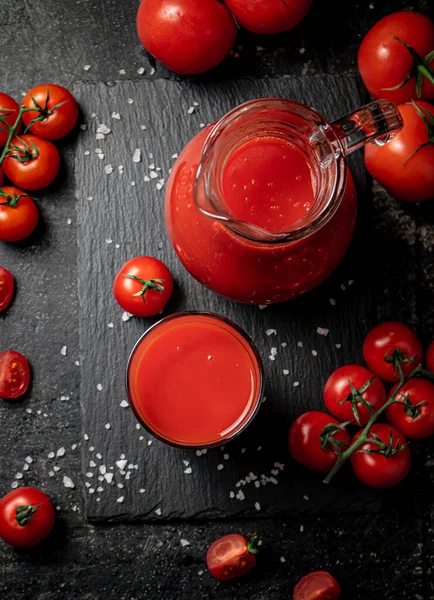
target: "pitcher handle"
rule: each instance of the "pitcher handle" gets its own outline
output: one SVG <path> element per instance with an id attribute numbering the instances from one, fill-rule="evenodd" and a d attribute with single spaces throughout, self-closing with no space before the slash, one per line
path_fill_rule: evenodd
<path id="1" fill-rule="evenodd" d="M 396 105 L 388 100 L 381 99 L 370 103 L 330 123 L 340 141 L 347 155 L 360 148 L 370 142 L 376 145 L 383 145 L 392 139 L 403 127 L 403 121 L 400 113 Z"/>

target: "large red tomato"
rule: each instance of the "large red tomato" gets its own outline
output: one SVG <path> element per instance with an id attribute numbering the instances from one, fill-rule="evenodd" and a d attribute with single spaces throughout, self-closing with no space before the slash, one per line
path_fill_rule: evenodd
<path id="1" fill-rule="evenodd" d="M 342 421 L 354 421 L 360 424 L 366 424 L 369 420 L 371 415 L 384 405 L 386 401 L 386 391 L 380 379 L 367 369 L 359 365 L 346 365 L 334 371 L 327 381 L 324 388 L 324 401 L 328 410 L 337 418 Z"/>
<path id="2" fill-rule="evenodd" d="M 49 141 L 33 135 L 26 134 L 12 140 L 11 146 L 11 150 L 6 157 L 3 163 L 4 172 L 7 176 L 14 184 L 27 190 L 39 190 L 51 184 L 54 180 L 60 168 L 60 156 L 56 147 Z"/>
<path id="3" fill-rule="evenodd" d="M 398 484 L 406 477 L 411 467 L 411 455 L 407 445 L 406 439 L 402 433 L 394 427 L 386 424 L 374 424 L 368 435 L 368 441 L 362 444 L 351 456 L 350 461 L 356 476 L 365 484 L 377 488 L 388 488 Z M 362 433 L 360 430 L 353 439 L 354 443 Z"/>
<path id="4" fill-rule="evenodd" d="M 369 368 L 384 381 L 393 382 L 400 381 L 399 371 L 396 364 L 397 360 L 392 363 L 387 361 L 400 357 L 406 362 L 401 362 L 402 371 L 405 376 L 409 375 L 411 371 L 421 363 L 423 354 L 422 347 L 418 339 L 411 329 L 402 323 L 396 322 L 385 322 L 373 328 L 368 334 L 365 339 L 363 347 L 363 354 L 366 362 Z"/>
<path id="5" fill-rule="evenodd" d="M 366 35 L 360 47 L 358 57 L 358 65 L 361 76 L 369 92 L 376 98 L 383 98 L 391 100 L 398 104 L 404 103 L 412 98 L 430 100 L 434 98 L 434 23 L 427 17 L 418 13 L 409 11 L 394 13 L 380 20 Z"/>
<path id="6" fill-rule="evenodd" d="M 236 25 L 232 16 L 224 4 L 218 0 L 142 0 L 137 15 L 137 29 L 140 40 L 147 50 L 158 60 L 171 70 L 184 75 L 198 74 L 216 67 L 229 53 L 234 43 L 236 36 Z"/>
<path id="7" fill-rule="evenodd" d="M 394 196 L 402 201 L 417 202 L 434 198 L 434 106 L 426 102 L 418 101 L 413 103 L 404 104 L 399 107 L 400 112 L 404 122 L 404 127 L 391 141 L 381 147 L 371 144 L 365 145 L 365 160 L 367 169 L 374 178 Z"/>
<path id="8" fill-rule="evenodd" d="M 346 450 L 350 442 L 348 433 L 337 420 L 325 413 L 318 411 L 310 411 L 300 416 L 292 425 L 289 434 L 289 450 L 294 460 L 308 469 L 319 472 L 327 472 L 331 470 L 338 458 L 338 454 Z"/>
<path id="9" fill-rule="evenodd" d="M 31 487 L 21 487 L 6 494 L 0 501 L 0 537 L 7 543 L 18 548 L 32 547 L 42 542 L 49 534 L 54 527 L 55 519 L 55 511 L 52 502 L 42 491 Z"/>
<path id="10" fill-rule="evenodd" d="M 270 34 L 282 32 L 293 28 L 305 18 L 311 7 L 313 0 L 225 0 L 225 2 L 235 16 L 240 25 L 252 32 L 263 34 Z"/>
<path id="11" fill-rule="evenodd" d="M 19 105 L 13 98 L 8 95 L 4 93 L 0 92 L 0 147 L 5 146 L 9 135 L 9 130 L 6 124 L 10 126 L 14 125 L 18 115 L 19 111 Z"/>
<path id="12" fill-rule="evenodd" d="M 386 416 L 389 422 L 400 430 L 408 439 L 423 439 L 434 435 L 434 385 L 426 380 L 417 378 L 413 378 L 401 388 L 396 397 L 396 403 L 391 404 L 386 410 Z M 389 394 L 392 395 L 395 391 L 397 386 L 394 386 Z"/>
<path id="13" fill-rule="evenodd" d="M 56 140 L 65 136 L 74 128 L 78 118 L 79 112 L 77 103 L 71 93 L 65 88 L 61 86 L 52 84 L 42 84 L 33 88 L 27 93 L 22 102 L 23 106 L 28 109 L 32 108 L 36 109 L 24 113 L 22 119 L 27 128 L 34 134 L 49 140 Z"/>

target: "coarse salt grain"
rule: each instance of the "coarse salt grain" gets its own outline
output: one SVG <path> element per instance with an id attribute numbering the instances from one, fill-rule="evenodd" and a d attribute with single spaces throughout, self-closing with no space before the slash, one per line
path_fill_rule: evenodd
<path id="1" fill-rule="evenodd" d="M 296 381 L 293 383 L 293 387 L 298 387 L 300 385 L 298 381 Z"/>
<path id="2" fill-rule="evenodd" d="M 112 482 L 113 478 L 113 473 L 105 473 L 104 476 L 105 481 L 110 484 Z"/>
<path id="3" fill-rule="evenodd" d="M 126 400 L 122 400 L 122 403 L 121 401 L 120 405 L 122 408 L 126 408 L 130 406 L 129 405 L 127 401 Z"/>
<path id="4" fill-rule="evenodd" d="M 62 447 L 58 449 L 56 455 L 58 456 L 56 457 L 61 457 L 65 455 L 65 451 L 66 452 L 64 447 Z"/>
<path id="5" fill-rule="evenodd" d="M 285 369 L 283 369 L 283 373 L 285 376 L 289 374 L 289 370 Z"/>
<path id="6" fill-rule="evenodd" d="M 32 457 L 28 456 L 25 458 L 25 462 L 29 464 L 31 464 L 33 461 Z"/>
<path id="7" fill-rule="evenodd" d="M 133 315 L 130 313 L 126 311 L 124 311 L 121 318 L 123 322 L 126 322 L 131 319 Z"/>
<path id="8" fill-rule="evenodd" d="M 103 387 L 101 383 L 98 383 L 97 386 L 96 385 L 98 391 L 102 391 Z"/>
<path id="9" fill-rule="evenodd" d="M 106 165 L 104 168 L 106 174 L 111 174 L 113 171 L 113 166 L 109 164 L 110 165 Z"/>
<path id="10" fill-rule="evenodd" d="M 120 496 L 122 497 L 118 497 L 116 501 L 117 502 L 119 503 L 123 503 L 124 501 L 124 496 Z"/>
<path id="11" fill-rule="evenodd" d="M 63 483 L 64 487 L 72 489 L 75 488 L 75 485 L 70 477 L 66 476 L 64 476 L 63 479 Z"/>
<path id="12" fill-rule="evenodd" d="M 243 491 L 241 490 L 239 490 L 236 495 L 236 498 L 241 501 L 243 501 L 245 499 L 245 495 Z"/>
<path id="13" fill-rule="evenodd" d="M 110 132 L 111 134 L 111 129 L 109 128 L 104 124 L 100 124 L 97 129 L 97 133 L 101 133 L 104 135 L 108 135 Z"/>
<path id="14" fill-rule="evenodd" d="M 261 510 L 261 506 L 259 502 L 256 502 L 255 504 L 255 508 L 258 512 L 259 511 Z"/>
<path id="15" fill-rule="evenodd" d="M 190 545 L 190 542 L 189 541 L 185 539 L 181 539 L 180 542 L 182 547 L 185 547 Z"/>
<path id="16" fill-rule="evenodd" d="M 143 67 L 139 67 L 141 68 L 137 69 L 137 73 L 140 75 L 143 75 L 145 73 L 145 69 Z"/>
<path id="17" fill-rule="evenodd" d="M 318 327 L 317 330 L 316 330 L 319 335 L 327 336 L 329 332 L 329 329 L 320 327 Z"/>
<path id="18" fill-rule="evenodd" d="M 275 329 L 267 329 L 266 332 L 265 332 L 267 336 L 273 335 L 271 334 L 277 335 L 277 330 Z"/>
<path id="19" fill-rule="evenodd" d="M 91 65 L 84 65 L 83 69 L 86 71 L 89 71 L 91 69 Z"/>
<path id="20" fill-rule="evenodd" d="M 335 306 L 336 304 L 336 300 L 334 298 L 330 298 L 329 301 L 332 306 Z"/>
<path id="21" fill-rule="evenodd" d="M 311 352 L 314 357 L 316 357 L 318 353 L 317 352 L 316 350 L 312 350 Z"/>
<path id="22" fill-rule="evenodd" d="M 126 459 L 122 459 L 118 461 L 116 461 L 116 465 L 120 470 L 124 470 L 126 466 L 128 461 Z"/>
<path id="23" fill-rule="evenodd" d="M 112 112 L 111 117 L 112 119 L 119 120 L 121 119 L 121 116 L 119 112 Z"/>
<path id="24" fill-rule="evenodd" d="M 221 471 L 222 470 L 224 469 L 224 465 L 222 464 L 218 464 L 217 466 L 217 470 Z"/>
<path id="25" fill-rule="evenodd" d="M 192 469 L 191 467 L 187 467 L 184 471 L 185 474 L 190 474 L 192 473 Z"/>
<path id="26" fill-rule="evenodd" d="M 134 152 L 133 157 L 132 159 L 134 163 L 139 163 L 141 160 L 141 150 L 138 148 L 136 148 Z"/>

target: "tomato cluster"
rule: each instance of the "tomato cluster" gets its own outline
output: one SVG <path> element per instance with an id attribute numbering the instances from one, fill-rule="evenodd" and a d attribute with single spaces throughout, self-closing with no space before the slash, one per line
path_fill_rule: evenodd
<path id="1" fill-rule="evenodd" d="M 349 459 L 355 474 L 362 482 L 373 487 L 382 488 L 394 486 L 405 478 L 411 468 L 411 457 L 406 440 L 423 439 L 434 435 L 434 385 L 427 379 L 434 379 L 434 343 L 429 347 L 426 357 L 427 370 L 422 369 L 423 350 L 418 338 L 408 326 L 395 322 L 386 322 L 377 326 L 369 332 L 364 341 L 363 354 L 369 369 L 359 365 L 346 365 L 332 373 L 325 385 L 323 395 L 326 408 L 333 416 L 321 411 L 311 411 L 300 416 L 293 424 L 289 433 L 289 450 L 295 461 L 311 470 L 325 473 L 329 471 L 328 482 L 344 460 Z M 349 425 L 361 427 L 351 439 L 347 429 Z M 384 412 L 388 423 L 376 423 L 377 419 Z M 383 382 L 394 383 L 388 395 Z"/>
<path id="2" fill-rule="evenodd" d="M 418 202 L 434 198 L 434 106 L 430 103 L 434 98 L 434 22 L 425 16 L 415 12 L 406 11 L 392 14 L 382 19 L 367 33 L 359 49 L 358 60 L 360 74 L 368 90 L 374 98 L 385 98 L 397 103 L 404 123 L 403 128 L 391 142 L 381 146 L 367 145 L 365 149 L 365 163 L 370 174 L 394 196 L 398 199 L 409 202 Z"/>
<path id="3" fill-rule="evenodd" d="M 137 13 L 137 27 L 139 39 L 150 54 L 171 70 L 184 75 L 200 74 L 215 67 L 230 53 L 235 41 L 237 29 L 237 23 L 251 32 L 265 34 L 282 32 L 293 28 L 305 18 L 311 8 L 312 0 L 256 0 L 250 3 L 243 0 L 189 0 L 142 0 Z"/>
<path id="4" fill-rule="evenodd" d="M 29 236 L 34 230 L 38 221 L 38 209 L 32 198 L 23 190 L 34 191 L 39 190 L 51 184 L 57 175 L 60 167 L 60 153 L 51 140 L 57 140 L 71 132 L 77 121 L 79 112 L 77 103 L 71 93 L 61 86 L 52 84 L 34 86 L 24 98 L 20 107 L 12 97 L 0 92 L 0 148 L 0 186 L 5 175 L 12 184 L 0 188 L 0 240 L 10 242 L 19 241 Z M 24 127 L 24 134 L 19 134 Z"/>

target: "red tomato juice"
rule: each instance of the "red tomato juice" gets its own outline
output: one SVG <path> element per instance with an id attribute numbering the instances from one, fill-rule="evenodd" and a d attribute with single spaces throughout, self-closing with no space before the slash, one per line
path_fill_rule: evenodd
<path id="1" fill-rule="evenodd" d="M 217 445 L 231 438 L 247 425 L 256 413 L 262 394 L 262 366 L 256 350 L 242 331 L 225 319 L 205 313 L 187 313 L 166 318 L 148 331 L 139 342 L 131 356 L 128 371 L 128 385 L 131 404 L 136 415 L 143 425 L 162 440 L 174 445 L 200 447 Z"/>
<path id="2" fill-rule="evenodd" d="M 315 198 L 310 167 L 306 158 L 294 144 L 276 136 L 264 136 L 251 139 L 232 152 L 225 166 L 223 176 L 223 186 L 224 202 L 232 216 L 263 228 L 273 233 L 287 232 L 296 222 L 305 217 L 313 205 Z"/>

